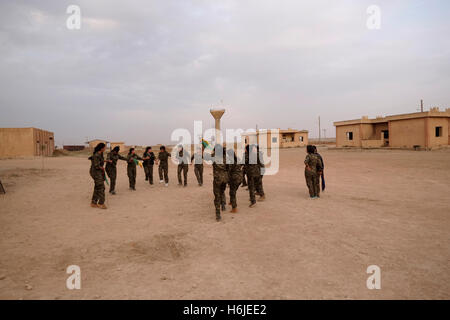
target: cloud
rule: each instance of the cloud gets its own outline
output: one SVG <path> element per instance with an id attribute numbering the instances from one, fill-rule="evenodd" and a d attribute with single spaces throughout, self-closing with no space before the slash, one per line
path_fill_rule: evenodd
<path id="1" fill-rule="evenodd" d="M 450 24 L 445 14 L 450 6 L 447 1 L 378 1 L 382 11 L 382 29 L 375 32 L 366 29 L 367 7 L 373 3 L 365 0 L 269 1 L 213 1 L 199 0 L 177 1 L 90 1 L 77 1 L 81 9 L 82 25 L 80 30 L 67 30 L 66 25 L 66 3 L 44 1 L 0 2 L 0 107 L 1 113 L 0 126 L 35 126 L 54 131 L 58 143 L 79 143 L 88 138 L 102 137 L 134 144 L 168 143 L 172 129 L 181 127 L 192 128 L 194 120 L 203 120 L 205 128 L 213 124 L 208 108 L 223 101 L 227 108 L 222 123 L 228 127 L 241 128 L 255 127 L 278 128 L 290 127 L 311 130 L 311 136 L 318 136 L 317 119 L 320 114 L 327 136 L 334 132 L 333 121 L 371 115 L 413 112 L 422 97 L 427 105 L 449 106 L 450 45 L 447 39 Z"/>

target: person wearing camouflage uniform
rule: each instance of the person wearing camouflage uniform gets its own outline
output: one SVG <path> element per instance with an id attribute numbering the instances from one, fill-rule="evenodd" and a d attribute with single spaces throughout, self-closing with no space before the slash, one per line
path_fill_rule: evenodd
<path id="1" fill-rule="evenodd" d="M 148 183 L 152 185 L 153 185 L 153 168 L 155 160 L 155 156 L 150 146 L 148 147 L 147 147 L 143 155 L 143 160 L 144 158 L 143 165 L 145 173 L 145 180 L 150 182 Z"/>
<path id="2" fill-rule="evenodd" d="M 127 164 L 128 162 L 127 169 L 127 173 L 129 180 L 129 188 L 134 191 L 137 189 L 135 189 L 136 181 L 136 161 L 139 160 L 144 160 L 136 154 L 134 148 L 130 148 L 127 158 Z"/>
<path id="3" fill-rule="evenodd" d="M 181 145 L 178 153 L 177 156 L 178 165 L 177 170 L 178 183 L 180 186 L 183 185 L 181 174 L 183 171 L 184 187 L 188 186 L 187 185 L 187 175 L 189 167 L 188 168 L 189 162 L 189 152 L 184 150 L 184 149 Z"/>
<path id="4" fill-rule="evenodd" d="M 265 195 L 263 185 L 263 179 L 265 171 L 265 166 L 263 160 L 263 153 L 264 152 L 260 151 L 259 146 L 257 146 L 258 160 L 258 161 L 260 168 L 260 175 L 256 182 L 255 189 L 255 194 L 260 196 L 261 197 L 257 200 L 260 201 L 264 201 L 265 199 Z"/>
<path id="5" fill-rule="evenodd" d="M 211 155 L 213 159 L 213 184 L 214 202 L 216 214 L 216 220 L 219 221 L 221 220 L 220 210 L 225 202 L 224 198 L 226 186 L 229 181 L 229 170 L 228 166 L 226 162 L 226 154 L 223 149 L 222 145 L 216 144 L 213 154 Z M 224 155 L 221 158 L 220 155 Z"/>
<path id="6" fill-rule="evenodd" d="M 158 155 L 158 159 L 159 165 L 158 170 L 160 179 L 160 183 L 161 183 L 165 182 L 165 186 L 168 186 L 169 179 L 168 176 L 168 158 L 172 156 L 171 155 L 168 151 L 167 153 L 165 146 L 160 146 L 160 151 Z"/>
<path id="7" fill-rule="evenodd" d="M 107 174 L 110 179 L 110 184 L 109 193 L 114 194 L 112 195 L 116 194 L 115 190 L 117 174 L 117 163 L 118 159 L 126 161 L 127 159 L 119 154 L 120 148 L 119 146 L 116 146 L 112 151 L 107 154 L 107 158 L 106 163 L 105 170 Z"/>
<path id="8" fill-rule="evenodd" d="M 258 156 L 257 149 L 256 145 L 246 145 L 245 164 L 245 169 L 247 173 L 248 181 L 248 185 L 250 200 L 250 207 L 254 207 L 256 205 L 256 201 L 255 194 L 257 191 L 260 196 L 260 199 L 263 200 L 264 192 L 261 188 L 261 182 L 260 184 L 262 163 Z"/>
<path id="9" fill-rule="evenodd" d="M 203 149 L 201 153 L 199 152 L 194 153 L 191 158 L 191 164 L 194 164 L 194 172 L 197 179 L 198 185 L 201 186 L 203 185 Z"/>
<path id="10" fill-rule="evenodd" d="M 91 207 L 105 209 L 107 208 L 105 204 L 105 187 L 104 183 L 105 179 L 104 162 L 103 152 L 105 151 L 106 147 L 105 143 L 100 143 L 95 147 L 93 155 L 88 159 L 91 160 L 90 174 L 94 182 L 94 189 L 91 203 Z"/>
<path id="11" fill-rule="evenodd" d="M 319 157 L 314 152 L 314 146 L 308 144 L 307 149 L 307 155 L 304 162 L 305 164 L 305 178 L 307 186 L 309 190 L 310 198 L 315 199 L 319 198 L 320 189 L 319 186 L 319 173 L 323 170 L 322 163 Z"/>
<path id="12" fill-rule="evenodd" d="M 242 182 L 242 176 L 243 178 L 242 169 L 242 164 L 238 163 L 237 157 L 233 149 L 229 149 L 227 152 L 227 159 L 233 162 L 229 166 L 229 182 L 230 192 L 229 190 L 230 202 L 232 208 L 231 213 L 237 213 L 237 205 L 236 194 L 239 187 Z"/>

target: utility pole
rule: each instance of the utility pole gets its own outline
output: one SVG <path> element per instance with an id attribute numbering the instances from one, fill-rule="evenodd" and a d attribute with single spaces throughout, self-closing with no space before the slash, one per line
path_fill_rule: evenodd
<path id="1" fill-rule="evenodd" d="M 321 127 L 320 120 L 320 116 L 318 117 L 319 125 L 319 143 L 321 140 Z"/>
<path id="2" fill-rule="evenodd" d="M 421 98 L 421 112 L 423 112 L 423 101 Z"/>

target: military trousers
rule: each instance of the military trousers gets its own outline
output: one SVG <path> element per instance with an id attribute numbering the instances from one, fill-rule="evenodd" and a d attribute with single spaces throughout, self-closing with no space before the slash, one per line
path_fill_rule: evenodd
<path id="1" fill-rule="evenodd" d="M 203 164 L 194 164 L 194 172 L 197 179 L 199 185 L 202 185 L 203 183 Z"/>
<path id="2" fill-rule="evenodd" d="M 117 170 L 115 166 L 109 166 L 107 165 L 105 169 L 106 173 L 110 179 L 110 183 L 109 192 L 115 191 L 116 182 L 117 176 Z"/>
<path id="3" fill-rule="evenodd" d="M 127 169 L 127 173 L 129 180 L 129 187 L 133 189 L 135 188 L 136 184 L 136 166 L 128 166 Z"/>
<path id="4" fill-rule="evenodd" d="M 159 175 L 160 181 L 164 180 L 166 184 L 167 183 L 169 182 L 168 173 L 168 166 L 161 166 L 161 164 L 158 168 Z"/>
<path id="5" fill-rule="evenodd" d="M 181 173 L 183 173 L 184 185 L 187 185 L 187 177 L 188 169 L 188 164 L 178 164 L 177 173 L 178 179 L 178 183 L 181 184 L 183 183 Z"/>
<path id="6" fill-rule="evenodd" d="M 306 184 L 308 188 L 310 196 L 311 197 L 317 197 L 320 195 L 319 178 L 319 174 L 310 170 L 305 170 L 305 176 Z"/>
<path id="7" fill-rule="evenodd" d="M 148 180 L 150 184 L 153 184 L 153 164 L 146 164 L 148 165 L 144 165 L 144 168 L 146 180 Z"/>
<path id="8" fill-rule="evenodd" d="M 92 197 L 92 203 L 100 204 L 104 204 L 105 202 L 105 193 L 104 176 L 102 171 L 96 170 L 95 171 L 91 171 L 90 174 L 94 181 L 94 189 Z"/>

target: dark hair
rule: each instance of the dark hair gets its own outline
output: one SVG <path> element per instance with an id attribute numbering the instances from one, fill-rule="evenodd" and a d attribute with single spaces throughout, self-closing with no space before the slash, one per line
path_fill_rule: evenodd
<path id="1" fill-rule="evenodd" d="M 99 143 L 98 143 L 96 147 L 94 149 L 94 154 L 101 150 L 106 146 L 105 143 L 101 143 L 103 142 Z"/>
<path id="2" fill-rule="evenodd" d="M 161 145 L 163 146 L 160 146 L 160 150 L 164 150 L 165 151 L 166 150 L 165 146 Z"/>
<path id="3" fill-rule="evenodd" d="M 119 146 L 115 146 L 117 147 L 114 147 L 112 151 L 119 152 L 120 151 L 120 147 Z"/>
<path id="4" fill-rule="evenodd" d="M 133 151 L 135 150 L 135 148 L 130 148 L 128 154 L 129 156 L 132 152 Z"/>
<path id="5" fill-rule="evenodd" d="M 312 145 L 307 145 L 307 153 L 311 154 L 314 153 L 314 146 Z"/>
<path id="6" fill-rule="evenodd" d="M 146 146 L 145 153 L 147 153 L 150 148 L 151 150 L 151 148 L 149 145 L 147 148 Z"/>
<path id="7" fill-rule="evenodd" d="M 313 146 L 315 154 L 317 152 L 317 148 L 314 144 Z"/>

